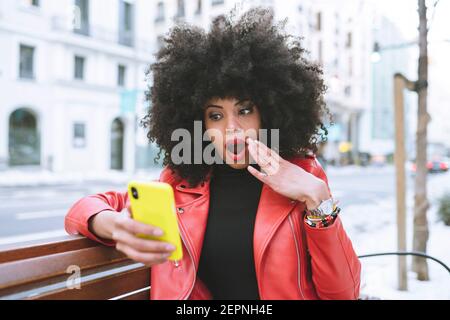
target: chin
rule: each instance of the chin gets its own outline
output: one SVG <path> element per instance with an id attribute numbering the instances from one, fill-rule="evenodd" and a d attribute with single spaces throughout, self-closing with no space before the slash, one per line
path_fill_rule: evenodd
<path id="1" fill-rule="evenodd" d="M 237 164 L 239 163 L 228 163 L 226 164 L 235 169 L 246 169 L 248 165 L 247 163 L 239 164 L 241 163 Z"/>
<path id="2" fill-rule="evenodd" d="M 224 164 L 226 164 L 235 169 L 246 169 L 248 166 L 250 161 L 249 160 L 249 155 L 247 150 L 245 153 L 245 154 L 244 158 L 239 160 L 233 160 L 230 155 L 226 155 L 225 158 Z"/>

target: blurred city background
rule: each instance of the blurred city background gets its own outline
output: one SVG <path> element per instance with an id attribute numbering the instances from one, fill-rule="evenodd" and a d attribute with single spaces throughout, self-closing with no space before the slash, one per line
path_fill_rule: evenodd
<path id="1" fill-rule="evenodd" d="M 277 20 L 287 19 L 286 31 L 302 38 L 308 59 L 322 64 L 327 87 L 326 100 L 334 119 L 327 141 L 321 145 L 318 156 L 328 175 L 332 192 L 342 205 L 342 218 L 358 254 L 396 249 L 396 194 L 394 156 L 395 151 L 394 74 L 400 72 L 411 80 L 417 79 L 419 48 L 417 0 L 341 0 L 33 0 L 0 0 L 0 246 L 64 236 L 63 217 L 73 202 L 86 195 L 109 190 L 125 190 L 129 178 L 157 178 L 162 166 L 153 162 L 159 148 L 149 143 L 139 122 L 151 106 L 144 101 L 145 92 L 152 79 L 144 76 L 169 29 L 178 22 L 187 22 L 208 29 L 213 18 L 234 8 L 241 12 L 254 6 L 271 7 Z M 428 243 L 429 253 L 450 264 L 450 230 L 438 216 L 439 199 L 450 191 L 450 174 L 448 170 L 450 151 L 450 91 L 447 86 L 450 67 L 450 0 L 428 1 L 428 112 L 429 116 L 427 154 L 430 237 Z M 387 257 L 364 261 L 363 292 L 385 298 L 425 298 L 450 299 L 450 281 L 443 268 L 430 263 L 430 282 L 417 282 L 411 274 L 409 292 L 396 291 L 396 258 Z M 416 141 L 418 114 L 417 93 L 405 92 L 405 135 L 407 186 L 407 225 L 408 249 L 412 243 Z"/>

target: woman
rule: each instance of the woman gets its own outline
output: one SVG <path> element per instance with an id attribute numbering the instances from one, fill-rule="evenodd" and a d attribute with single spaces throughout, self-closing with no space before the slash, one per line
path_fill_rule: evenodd
<path id="1" fill-rule="evenodd" d="M 183 259 L 177 263 L 166 260 L 173 248 L 170 244 L 138 238 L 137 233 L 160 234 L 158 228 L 133 221 L 128 214 L 129 201 L 126 193 L 112 191 L 82 198 L 69 210 L 65 222 L 66 230 L 71 234 L 79 233 L 107 245 L 114 246 L 132 259 L 151 267 L 151 299 L 358 299 L 360 283 L 360 264 L 338 216 L 339 209 L 332 198 L 325 173 L 313 154 L 317 149 L 317 139 L 324 127 L 321 118 L 328 110 L 323 101 L 324 86 L 321 69 L 303 58 L 304 49 L 278 26 L 274 25 L 272 12 L 261 9 L 251 9 L 238 20 L 222 16 L 215 19 L 209 33 L 190 26 L 177 26 L 172 30 L 151 69 L 154 81 L 148 96 L 153 106 L 144 123 L 149 129 L 148 138 L 160 146 L 165 166 L 158 180 L 170 184 L 174 190 L 180 231 L 183 242 Z M 195 149 L 195 121 L 201 121 L 203 131 L 212 143 L 216 162 L 212 164 L 202 157 L 198 162 L 199 151 Z M 175 150 L 179 142 L 170 135 L 178 129 L 190 132 L 192 137 L 193 155 L 185 150 L 177 157 Z M 260 128 L 268 130 L 271 138 L 278 133 L 280 139 L 263 144 Z M 201 156 L 207 152 L 208 141 L 200 141 Z"/>

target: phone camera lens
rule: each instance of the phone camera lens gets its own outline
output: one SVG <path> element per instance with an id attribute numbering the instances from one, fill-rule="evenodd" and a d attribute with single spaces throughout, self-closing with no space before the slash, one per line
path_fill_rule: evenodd
<path id="1" fill-rule="evenodd" d="M 138 199 L 138 193 L 136 189 L 137 188 L 132 187 L 131 190 L 133 198 Z"/>

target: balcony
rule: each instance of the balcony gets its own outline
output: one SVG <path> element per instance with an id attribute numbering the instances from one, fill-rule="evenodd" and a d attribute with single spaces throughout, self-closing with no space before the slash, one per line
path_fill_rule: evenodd
<path id="1" fill-rule="evenodd" d="M 119 31 L 118 43 L 125 46 L 132 47 L 134 46 L 134 32 L 132 31 Z"/>
<path id="2" fill-rule="evenodd" d="M 147 54 L 152 52 L 155 47 L 150 40 L 136 39 L 135 32 L 133 31 L 120 31 L 108 29 L 101 26 L 91 24 L 81 25 L 77 28 L 75 28 L 71 20 L 61 16 L 54 16 L 52 19 L 51 28 L 54 32 L 66 35 L 65 40 L 74 39 L 69 36 L 71 34 L 75 36 L 81 35 L 84 38 L 97 42 L 103 42 L 110 45 L 120 45 L 126 47 L 131 47 L 139 51 L 143 51 Z"/>
<path id="3" fill-rule="evenodd" d="M 89 22 L 85 21 L 87 22 L 82 22 L 81 24 L 77 26 L 77 25 L 74 26 L 73 31 L 74 33 L 86 36 L 90 36 L 90 26 Z"/>

